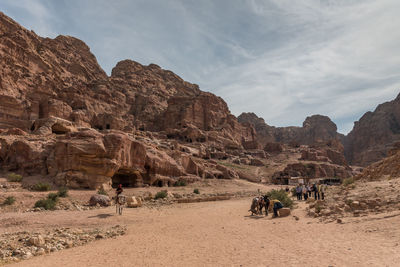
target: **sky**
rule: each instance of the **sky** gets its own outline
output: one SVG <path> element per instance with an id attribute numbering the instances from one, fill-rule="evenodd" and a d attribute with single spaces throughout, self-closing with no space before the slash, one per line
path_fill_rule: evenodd
<path id="1" fill-rule="evenodd" d="M 231 0 L 68 0 L 0 0 L 0 10 L 28 29 L 32 29 L 41 36 L 53 38 L 60 34 L 74 36 L 86 42 L 104 70 L 109 74 L 119 60 L 131 59 L 146 65 L 154 63 L 177 74 L 189 82 L 198 84 L 203 91 L 208 91 L 222 97 L 227 103 L 232 113 L 237 116 L 244 112 L 254 112 L 272 126 L 301 126 L 306 117 L 315 114 L 327 115 L 337 124 L 339 132 L 346 134 L 352 129 L 353 125 L 365 112 L 374 110 L 378 104 L 394 99 L 400 92 L 400 0 Z"/>

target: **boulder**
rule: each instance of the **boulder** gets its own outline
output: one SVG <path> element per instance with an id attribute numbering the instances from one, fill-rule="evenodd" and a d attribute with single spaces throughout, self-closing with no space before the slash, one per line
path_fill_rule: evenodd
<path id="1" fill-rule="evenodd" d="M 96 206 L 98 203 L 101 206 L 110 206 L 111 202 L 109 197 L 105 195 L 95 194 L 96 195 L 92 195 L 89 201 L 89 205 L 92 206 Z"/>
<path id="2" fill-rule="evenodd" d="M 45 245 L 45 241 L 43 237 L 40 235 L 36 236 L 34 236 L 29 239 L 29 244 L 33 246 L 40 247 L 44 246 Z"/>
<path id="3" fill-rule="evenodd" d="M 142 206 L 142 202 L 141 199 L 134 196 L 130 196 L 132 197 L 127 197 L 127 207 L 131 208 L 135 208 L 140 207 Z"/>
<path id="4" fill-rule="evenodd" d="M 255 166 L 264 166 L 263 160 L 262 162 L 260 159 L 252 158 L 250 164 L 250 165 Z"/>
<path id="5" fill-rule="evenodd" d="M 279 217 L 285 217 L 289 216 L 291 212 L 290 208 L 282 208 L 278 210 Z"/>

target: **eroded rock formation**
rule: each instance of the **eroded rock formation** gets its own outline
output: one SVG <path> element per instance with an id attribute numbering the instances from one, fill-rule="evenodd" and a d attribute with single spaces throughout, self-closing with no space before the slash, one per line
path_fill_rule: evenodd
<path id="1" fill-rule="evenodd" d="M 400 140 L 400 93 L 395 100 L 381 104 L 372 112 L 367 112 L 361 117 L 359 121 L 355 122 L 353 129 L 347 136 L 345 140 L 345 154 L 350 163 L 354 165 L 366 166 L 383 158 L 388 155 L 388 151 Z"/>

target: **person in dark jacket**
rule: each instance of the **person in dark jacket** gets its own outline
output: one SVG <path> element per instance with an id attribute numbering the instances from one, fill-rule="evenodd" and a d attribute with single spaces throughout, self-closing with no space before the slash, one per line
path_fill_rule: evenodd
<path id="1" fill-rule="evenodd" d="M 268 196 L 266 195 L 264 195 L 265 210 L 266 217 L 267 215 L 268 217 L 268 212 L 270 201 Z"/>
<path id="2" fill-rule="evenodd" d="M 119 185 L 116 190 L 116 193 L 117 197 L 123 192 L 122 185 L 123 184 L 119 184 Z"/>
<path id="3" fill-rule="evenodd" d="M 273 204 L 273 209 L 274 213 L 273 218 L 278 217 L 278 210 L 282 208 L 283 208 L 283 206 L 281 202 L 279 200 L 275 199 L 273 200 L 271 200 L 272 206 Z"/>

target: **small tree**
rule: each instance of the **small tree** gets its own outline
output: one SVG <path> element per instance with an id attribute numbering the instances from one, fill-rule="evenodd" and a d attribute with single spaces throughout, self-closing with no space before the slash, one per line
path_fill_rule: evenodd
<path id="1" fill-rule="evenodd" d="M 8 174 L 8 179 L 6 179 L 10 182 L 21 182 L 23 178 L 22 175 L 17 174 L 13 173 L 9 173 L 11 174 Z"/>
<path id="2" fill-rule="evenodd" d="M 166 198 L 168 196 L 167 191 L 163 190 L 164 191 L 160 191 L 156 193 L 155 198 L 156 199 L 162 198 Z"/>
<path id="3" fill-rule="evenodd" d="M 97 192 L 97 194 L 104 195 L 108 196 L 108 193 L 102 188 L 100 188 Z"/>
<path id="4" fill-rule="evenodd" d="M 14 204 L 16 200 L 14 196 L 10 196 L 6 198 L 3 203 L 5 205 L 10 205 Z"/>
<path id="5" fill-rule="evenodd" d="M 59 197 L 63 197 L 63 198 L 68 196 L 68 188 L 64 187 L 61 187 L 58 191 L 58 193 L 57 193 Z"/>
<path id="6" fill-rule="evenodd" d="M 36 184 L 31 188 L 35 191 L 49 191 L 51 187 L 48 183 L 40 183 L 40 182 Z"/>

